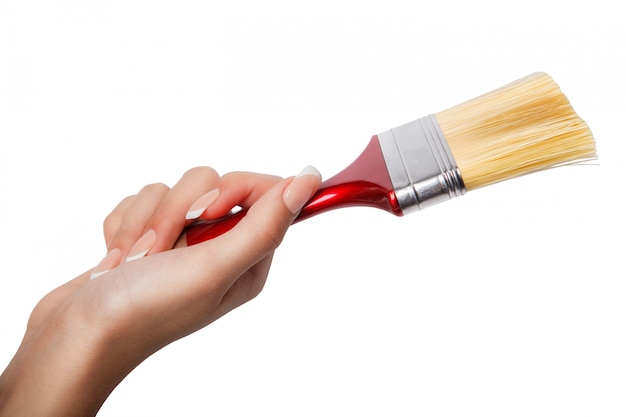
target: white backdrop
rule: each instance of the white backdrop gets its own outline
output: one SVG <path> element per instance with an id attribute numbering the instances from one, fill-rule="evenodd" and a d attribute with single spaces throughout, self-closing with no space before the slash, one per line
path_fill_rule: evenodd
<path id="1" fill-rule="evenodd" d="M 270 2 L 0 0 L 0 369 L 6 365 L 18 345 L 31 308 L 46 292 L 96 264 L 104 255 L 101 221 L 120 199 L 155 181 L 174 184 L 186 169 L 210 164 L 220 172 L 250 170 L 289 176 L 311 163 L 327 178 L 351 162 L 374 134 L 453 105 L 535 71 L 550 72 L 595 133 L 600 155 L 599 164 L 561 168 L 478 190 L 452 202 L 401 219 L 373 209 L 350 209 L 326 214 L 292 227 L 277 254 L 266 288 L 258 298 L 201 331 L 158 352 L 124 380 L 102 409 L 100 416 L 245 415 L 302 416 L 338 415 L 622 416 L 626 414 L 626 289 L 623 259 L 625 229 L 623 184 L 626 36 L 615 2 L 525 2 L 368 2 Z"/>

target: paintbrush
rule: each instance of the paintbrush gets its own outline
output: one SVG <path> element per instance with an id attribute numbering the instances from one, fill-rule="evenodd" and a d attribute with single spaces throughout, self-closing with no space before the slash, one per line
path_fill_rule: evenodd
<path id="1" fill-rule="evenodd" d="M 419 210 L 464 194 L 468 191 L 523 175 L 559 166 L 596 159 L 595 141 L 586 123 L 576 114 L 569 101 L 549 75 L 542 73 L 535 73 L 498 89 L 438 113 L 429 115 L 372 137 L 368 145 L 355 161 L 341 172 L 325 181 L 301 211 L 296 222 L 326 211 L 342 207 L 367 206 L 379 208 L 400 216 Z M 246 214 L 243 210 L 218 222 L 192 224 L 186 232 L 188 246 L 221 235 L 232 227 Z"/>

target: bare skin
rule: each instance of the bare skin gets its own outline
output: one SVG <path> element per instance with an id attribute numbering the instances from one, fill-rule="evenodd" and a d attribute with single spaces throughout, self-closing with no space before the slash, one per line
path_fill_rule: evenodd
<path id="1" fill-rule="evenodd" d="M 47 294 L 33 310 L 21 345 L 0 379 L 0 416 L 94 416 L 112 391 L 140 362 L 166 345 L 200 329 L 259 294 L 267 278 L 273 254 L 298 212 L 320 184 L 319 174 L 309 170 L 300 176 L 286 179 L 251 173 L 232 173 L 221 177 L 208 167 L 190 169 L 172 189 L 160 183 L 144 187 L 137 195 L 125 198 L 104 221 L 104 233 L 108 255 L 102 263 Z M 181 233 L 192 220 L 185 215 L 197 200 L 213 203 L 200 215 L 205 219 L 216 219 L 225 215 L 236 205 L 250 209 L 244 219 L 232 230 L 210 241 L 187 247 Z M 138 242 L 150 248 L 133 260 L 125 261 L 137 248 Z M 216 189 L 208 198 L 201 198 Z"/>

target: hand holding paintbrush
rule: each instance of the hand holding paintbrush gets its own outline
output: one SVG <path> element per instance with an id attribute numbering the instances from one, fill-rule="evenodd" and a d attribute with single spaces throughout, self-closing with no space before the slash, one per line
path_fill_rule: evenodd
<path id="1" fill-rule="evenodd" d="M 172 189 L 151 185 L 129 199 L 123 200 L 104 223 L 108 253 L 98 266 L 50 292 L 34 309 L 22 344 L 0 379 L 0 415 L 94 415 L 114 387 L 138 364 L 162 347 L 201 328 L 254 297 L 263 287 L 274 251 L 291 223 L 334 208 L 358 205 L 378 207 L 399 216 L 459 196 L 470 190 L 531 172 L 596 157 L 593 136 L 551 79 L 546 74 L 535 74 L 463 104 L 374 136 L 362 154 L 348 168 L 323 183 L 317 192 L 320 181 L 316 170 L 306 169 L 302 176 L 287 180 L 244 172 L 220 177 L 208 167 L 188 171 Z M 202 216 L 211 201 L 225 213 L 235 204 L 252 207 L 246 220 L 220 239 L 180 250 L 169 250 L 185 226 L 183 212 L 189 209 L 187 222 Z M 187 228 L 186 243 L 199 243 L 233 228 L 246 214 L 246 209 L 213 224 L 192 224 Z M 205 193 L 199 209 L 193 203 L 201 189 Z"/>

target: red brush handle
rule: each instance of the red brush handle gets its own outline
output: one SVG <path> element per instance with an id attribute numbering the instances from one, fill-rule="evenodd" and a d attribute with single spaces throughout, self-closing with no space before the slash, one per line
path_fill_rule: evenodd
<path id="1" fill-rule="evenodd" d="M 333 177 L 323 182 L 318 190 L 304 207 L 294 223 L 324 212 L 330 210 L 343 207 L 364 206 L 379 208 L 401 217 L 402 212 L 396 198 L 391 180 L 385 163 L 377 136 L 374 136 L 359 157 L 345 169 Z M 241 211 L 222 220 L 210 223 L 193 223 L 186 231 L 187 245 L 193 245 L 214 238 L 226 232 L 236 225 L 245 216 L 246 210 Z"/>

